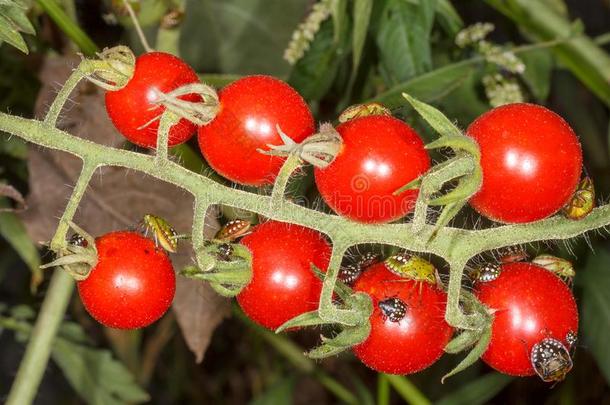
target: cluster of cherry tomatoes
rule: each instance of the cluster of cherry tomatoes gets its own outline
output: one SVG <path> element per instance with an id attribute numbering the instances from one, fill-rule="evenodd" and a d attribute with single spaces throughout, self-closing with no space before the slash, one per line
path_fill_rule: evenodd
<path id="1" fill-rule="evenodd" d="M 582 153 L 578 138 L 562 118 L 545 108 L 531 104 L 513 104 L 496 108 L 480 116 L 465 132 L 479 144 L 483 177 L 482 187 L 470 201 L 471 206 L 486 218 L 503 223 L 525 223 L 549 217 L 570 204 L 581 177 Z M 577 309 L 570 289 L 555 273 L 535 264 L 507 259 L 497 266 L 485 266 L 474 276 L 475 296 L 494 313 L 491 342 L 482 359 L 501 372 L 514 375 L 538 374 L 547 381 L 559 380 L 569 371 L 577 330 Z M 372 368 L 385 373 L 404 374 L 420 371 L 436 361 L 455 332 L 445 321 L 446 294 L 433 265 L 422 258 L 405 252 L 383 260 L 370 254 L 342 269 L 342 280 L 356 291 L 368 293 L 374 304 L 369 338 L 353 348 L 355 355 Z M 279 130 L 298 144 L 315 133 L 315 122 L 305 100 L 285 82 L 266 76 L 249 76 L 235 81 L 218 92 L 219 109 L 212 121 L 199 127 L 183 118 L 169 132 L 169 146 L 185 142 L 197 131 L 201 153 L 216 172 L 235 183 L 252 186 L 272 185 L 285 159 L 259 152 L 283 143 Z M 398 220 L 413 210 L 417 189 L 395 195 L 395 191 L 424 174 L 430 168 L 431 160 L 419 135 L 404 122 L 384 113 L 354 117 L 336 126 L 342 145 L 330 165 L 314 168 L 315 183 L 324 201 L 338 214 L 361 223 L 383 223 Z M 273 330 L 296 316 L 317 309 L 322 285 L 310 265 L 326 271 L 332 249 L 326 238 L 314 230 L 268 220 L 255 227 L 239 242 L 250 250 L 252 278 L 236 299 L 249 318 Z M 166 253 L 156 247 L 154 242 L 134 232 L 114 232 L 96 239 L 98 263 L 87 279 L 79 283 L 79 292 L 86 307 L 97 320 L 111 327 L 134 328 L 149 325 L 169 308 L 175 289 L 175 275 Z M 156 96 L 199 81 L 194 71 L 178 57 L 153 51 L 137 58 L 133 78 L 120 90 L 106 92 L 107 112 L 118 130 L 130 141 L 148 148 L 156 147 L 159 117 L 165 109 Z M 180 99 L 206 102 L 197 95 L 185 95 Z"/>

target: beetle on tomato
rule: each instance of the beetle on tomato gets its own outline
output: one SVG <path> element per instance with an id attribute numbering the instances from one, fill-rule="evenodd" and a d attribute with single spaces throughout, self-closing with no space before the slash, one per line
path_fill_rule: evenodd
<path id="1" fill-rule="evenodd" d="M 476 294 L 479 300 L 494 313 L 491 341 L 481 359 L 500 372 L 511 375 L 522 376 L 534 375 L 542 364 L 543 357 L 536 357 L 540 353 L 554 351 L 559 357 L 555 359 L 555 364 L 564 364 L 564 369 L 555 371 L 555 378 L 562 379 L 572 365 L 565 362 L 565 352 L 572 348 L 573 339 L 578 329 L 578 310 L 572 293 L 566 284 L 552 272 L 530 263 L 519 262 L 501 264 L 498 276 L 488 281 L 483 279 L 476 283 Z M 553 376 L 544 374 L 540 376 L 546 379 Z M 561 343 L 566 350 L 557 349 Z"/>
<path id="2" fill-rule="evenodd" d="M 354 354 L 367 366 L 377 371 L 392 374 L 411 374 L 427 368 L 439 359 L 453 332 L 452 328 L 445 322 L 446 293 L 435 285 L 417 280 L 404 278 L 390 271 L 385 263 L 378 263 L 368 268 L 357 280 L 354 285 L 354 291 L 366 292 L 373 300 L 374 310 L 370 317 L 371 331 L 366 340 L 353 347 Z"/>

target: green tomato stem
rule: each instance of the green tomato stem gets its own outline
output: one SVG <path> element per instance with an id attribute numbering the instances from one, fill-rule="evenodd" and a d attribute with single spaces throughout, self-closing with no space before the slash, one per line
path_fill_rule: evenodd
<path id="1" fill-rule="evenodd" d="M 48 290 L 32 333 L 23 358 L 7 399 L 6 405 L 20 405 L 32 403 L 47 365 L 50 355 L 54 338 L 58 330 L 71 297 L 75 283 L 72 277 L 61 269 L 57 269 L 54 273 Z"/>
<path id="2" fill-rule="evenodd" d="M 70 95 L 81 80 L 84 78 L 85 74 L 83 70 L 83 64 L 81 63 L 72 73 L 68 78 L 53 101 L 45 117 L 44 121 L 48 126 L 54 127 L 57 125 L 57 121 L 63 107 L 67 101 Z"/>

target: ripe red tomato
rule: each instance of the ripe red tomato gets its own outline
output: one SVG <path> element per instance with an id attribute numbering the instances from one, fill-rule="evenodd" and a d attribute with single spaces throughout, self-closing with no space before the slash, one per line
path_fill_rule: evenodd
<path id="1" fill-rule="evenodd" d="M 520 262 L 502 264 L 500 275 L 494 281 L 477 283 L 476 293 L 481 302 L 494 311 L 491 342 L 482 358 L 488 365 L 505 374 L 520 376 L 534 375 L 534 371 L 530 359 L 532 347 L 546 338 L 553 338 L 561 342 L 569 349 L 570 345 L 566 338 L 569 332 L 576 333 L 578 326 L 578 310 L 572 293 L 563 281 L 551 272 L 530 263 Z"/>
<path id="2" fill-rule="evenodd" d="M 389 271 L 383 263 L 378 263 L 367 269 L 355 283 L 354 290 L 369 294 L 373 302 L 374 310 L 370 318 L 371 332 L 366 340 L 352 349 L 355 355 L 367 366 L 377 371 L 392 374 L 410 374 L 425 369 L 439 359 L 452 335 L 453 331 L 444 318 L 446 303 L 446 293 L 428 283 L 403 278 Z"/>
<path id="3" fill-rule="evenodd" d="M 96 239 L 96 246 L 98 253 L 98 262 L 87 278 L 77 284 L 79 295 L 87 311 L 99 322 L 108 327 L 123 329 L 133 329 L 147 326 L 159 319 L 171 305 L 175 291 L 175 274 L 170 260 L 163 250 L 157 249 L 153 241 L 135 232 L 121 231 L 106 234 Z"/>
<path id="4" fill-rule="evenodd" d="M 525 223 L 545 218 L 560 210 L 569 200 L 577 186 L 581 175 L 582 153 L 578 138 L 570 127 L 560 116 L 542 106 L 522 103 L 498 107 L 480 116 L 468 128 L 467 133 L 476 140 L 480 147 L 483 182 L 480 191 L 470 200 L 470 204 L 482 215 L 496 221 L 507 223 Z"/>
<path id="5" fill-rule="evenodd" d="M 343 140 L 343 146 L 335 160 L 324 169 L 318 168 L 314 169 L 316 185 L 323 199 L 335 212 L 358 222 L 373 223 L 389 222 L 400 218 L 412 211 L 419 190 L 409 190 L 396 196 L 392 193 L 416 178 L 428 170 L 430 166 L 430 158 L 424 148 L 424 144 L 415 131 L 405 123 L 393 117 L 377 115 L 352 119 L 336 127 Z"/>
<path id="6" fill-rule="evenodd" d="M 235 182 L 247 185 L 258 186 L 273 183 L 285 159 L 280 157 L 274 157 L 259 153 L 258 149 L 269 150 L 267 144 L 279 145 L 283 143 L 277 131 L 276 126 L 296 142 L 300 142 L 315 132 L 315 124 L 308 105 L 294 89 L 280 80 L 267 76 L 250 76 L 238 80 L 224 88 L 219 94 L 221 109 L 213 121 L 199 128 L 198 138 L 201 152 L 212 168 L 221 175 Z"/>
<path id="7" fill-rule="evenodd" d="M 197 74 L 182 60 L 170 54 L 159 52 L 150 52 L 137 57 L 133 76 L 126 86 L 119 90 L 107 92 L 105 98 L 107 111 L 113 123 L 120 133 L 133 143 L 145 147 L 152 148 L 156 147 L 159 118 L 166 108 L 155 103 L 158 99 L 157 91 L 167 93 L 185 85 L 200 82 Z M 169 146 L 174 146 L 186 142 L 195 132 L 197 126 L 186 119 L 182 119 L 170 129 L 169 140 Z M 188 94 L 179 99 L 195 102 L 200 100 L 200 95 Z"/>
<path id="8" fill-rule="evenodd" d="M 243 311 L 253 320 L 268 329 L 276 329 L 287 321 L 300 314 L 314 310 L 318 307 L 322 284 L 311 268 L 312 263 L 322 271 L 326 271 L 329 262 L 331 251 L 330 245 L 321 234 L 313 230 L 296 225 L 272 221 L 268 221 L 257 226 L 252 233 L 242 238 L 241 243 L 249 249 L 252 255 L 252 280 L 236 298 Z"/>

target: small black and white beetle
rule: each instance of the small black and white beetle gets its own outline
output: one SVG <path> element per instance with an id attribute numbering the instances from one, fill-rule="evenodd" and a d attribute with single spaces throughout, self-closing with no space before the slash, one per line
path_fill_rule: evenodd
<path id="1" fill-rule="evenodd" d="M 562 381 L 573 366 L 572 360 L 568 349 L 559 341 L 553 338 L 546 338 L 534 345 L 531 351 L 530 358 L 531 363 L 536 373 L 544 382 L 551 382 Z"/>
<path id="2" fill-rule="evenodd" d="M 396 297 L 392 297 L 386 299 L 379 302 L 378 305 L 382 312 L 383 316 L 392 322 L 399 322 L 406 316 L 408 308 L 406 304 L 403 301 Z"/>

